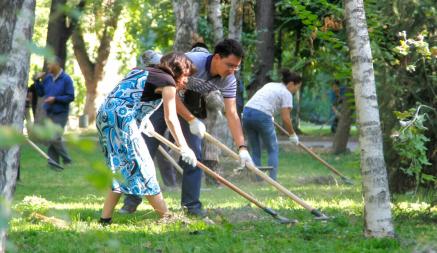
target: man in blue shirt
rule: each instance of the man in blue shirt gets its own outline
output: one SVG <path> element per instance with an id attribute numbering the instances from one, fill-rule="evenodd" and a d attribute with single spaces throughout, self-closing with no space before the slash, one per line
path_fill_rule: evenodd
<path id="1" fill-rule="evenodd" d="M 56 58 L 47 65 L 48 73 L 43 72 L 36 74 L 35 86 L 38 96 L 44 97 L 44 102 L 43 107 L 47 113 L 47 117 L 63 129 L 68 121 L 69 109 L 69 104 L 75 99 L 74 92 L 73 81 L 69 75 L 64 72 L 60 65 L 60 59 Z M 63 142 L 61 133 L 54 139 L 49 141 L 48 146 L 48 156 L 56 162 L 59 163 L 61 157 L 64 164 L 72 163 L 72 161 Z"/>

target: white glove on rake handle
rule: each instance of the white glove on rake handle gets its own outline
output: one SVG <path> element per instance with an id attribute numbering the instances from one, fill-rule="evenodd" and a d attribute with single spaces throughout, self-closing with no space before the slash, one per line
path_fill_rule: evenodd
<path id="1" fill-rule="evenodd" d="M 297 145 L 298 143 L 299 145 L 299 140 L 298 136 L 294 133 L 294 134 L 289 136 L 289 141 L 292 143 Z"/>
<path id="2" fill-rule="evenodd" d="M 204 123 L 197 118 L 195 118 L 190 121 L 189 120 L 189 124 L 190 132 L 195 135 L 196 135 L 201 138 L 203 138 L 206 131 L 206 127 L 205 127 Z"/>
<path id="3" fill-rule="evenodd" d="M 197 165 L 197 159 L 193 151 L 187 146 L 184 146 L 180 147 L 180 154 L 183 161 L 194 167 L 195 166 Z M 149 137 L 154 137 L 153 132 L 154 132 L 154 128 L 152 123 L 148 120 L 143 120 L 145 121 L 141 122 L 140 128 L 143 133 L 144 133 Z"/>
<path id="4" fill-rule="evenodd" d="M 197 165 L 197 159 L 195 153 L 187 146 L 182 146 L 181 148 L 180 146 L 180 151 L 181 159 L 188 164 L 194 167 Z"/>
<path id="5" fill-rule="evenodd" d="M 253 162 L 251 157 L 249 153 L 246 149 L 241 149 L 239 152 L 240 161 L 240 165 L 243 169 L 244 168 L 246 164 L 252 164 L 253 166 Z"/>

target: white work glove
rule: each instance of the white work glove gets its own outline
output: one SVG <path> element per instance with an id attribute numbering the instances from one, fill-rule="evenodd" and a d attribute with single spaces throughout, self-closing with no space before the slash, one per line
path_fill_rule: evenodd
<path id="1" fill-rule="evenodd" d="M 249 153 L 246 149 L 240 149 L 239 152 L 240 161 L 240 165 L 243 169 L 244 168 L 246 164 L 253 164 L 252 158 L 251 157 Z"/>
<path id="2" fill-rule="evenodd" d="M 293 135 L 290 135 L 289 140 L 290 142 L 297 145 L 298 143 L 299 145 L 299 139 L 297 135 L 296 134 L 295 132 Z"/>
<path id="3" fill-rule="evenodd" d="M 192 119 L 194 120 L 189 121 L 189 125 L 190 131 L 192 134 L 196 135 L 201 138 L 203 138 L 206 131 L 206 128 L 203 122 L 196 118 Z"/>
<path id="4" fill-rule="evenodd" d="M 182 146 L 180 149 L 180 154 L 183 161 L 190 165 L 194 167 L 197 165 L 197 159 L 195 153 L 187 146 Z"/>

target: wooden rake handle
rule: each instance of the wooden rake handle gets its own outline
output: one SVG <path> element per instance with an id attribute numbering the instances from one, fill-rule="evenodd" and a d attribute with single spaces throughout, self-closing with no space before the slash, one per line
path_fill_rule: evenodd
<path id="1" fill-rule="evenodd" d="M 308 153 L 313 157 L 324 165 L 330 170 L 334 173 L 339 176 L 344 180 L 349 180 L 346 176 L 341 173 L 331 165 L 328 163 L 315 153 L 306 146 L 300 142 L 297 145 Z M 277 123 L 274 120 L 273 122 L 277 128 L 281 130 L 282 132 L 288 136 L 290 136 L 290 134 L 283 128 Z"/>
<path id="2" fill-rule="evenodd" d="M 168 160 L 181 175 L 183 174 L 183 170 L 180 166 L 166 150 L 161 146 L 159 146 L 158 149 L 163 156 Z"/>
<path id="3" fill-rule="evenodd" d="M 246 167 L 257 175 L 259 176 L 277 189 L 286 195 L 294 201 L 303 207 L 308 210 L 313 214 L 318 217 L 325 216 L 325 215 L 321 213 L 316 209 L 311 206 L 303 200 L 298 197 L 276 181 L 272 179 L 252 164 L 246 164 Z M 232 157 L 236 160 L 239 160 L 239 155 L 215 138 L 209 134 L 210 133 L 205 132 L 205 139 L 209 141 L 218 146 L 226 152 Z"/>
<path id="4" fill-rule="evenodd" d="M 267 207 L 265 206 L 257 200 L 250 195 L 243 191 L 239 188 L 219 175 L 209 168 L 200 162 L 197 162 L 197 167 L 198 167 L 204 171 L 204 172 L 218 180 L 220 182 L 248 200 L 253 203 L 257 206 L 262 209 L 267 209 Z M 173 143 L 168 140 L 164 137 L 152 130 L 149 130 L 149 133 L 155 138 L 175 151 L 179 153 L 180 153 L 180 149 Z"/>

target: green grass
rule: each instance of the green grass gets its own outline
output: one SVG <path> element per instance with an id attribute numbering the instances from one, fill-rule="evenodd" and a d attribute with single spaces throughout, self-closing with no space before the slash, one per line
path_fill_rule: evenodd
<path id="1" fill-rule="evenodd" d="M 21 180 L 17 186 L 13 204 L 13 212 L 9 230 L 9 252 L 281 252 L 408 252 L 425 247 L 436 247 L 435 242 L 437 231 L 437 210 L 416 197 L 406 196 L 396 196 L 393 211 L 397 237 L 393 239 L 368 239 L 363 237 L 363 206 L 357 154 L 338 156 L 323 154 L 323 158 L 357 183 L 352 186 L 344 185 L 328 177 L 329 171 L 305 153 L 281 152 L 280 157 L 279 182 L 295 194 L 333 218 L 327 222 L 317 221 L 304 209 L 276 191 L 266 183 L 252 182 L 244 172 L 239 175 L 231 175 L 232 166 L 227 166 L 225 173 L 230 180 L 268 206 L 276 210 L 283 216 L 298 219 L 299 223 L 293 226 L 279 224 L 267 214 L 226 188 L 203 188 L 201 198 L 215 224 L 208 224 L 203 221 L 184 217 L 179 209 L 180 190 L 165 191 L 164 195 L 171 210 L 176 212 L 178 219 L 163 223 L 147 204 L 143 203 L 135 214 L 123 215 L 116 213 L 122 204 L 117 205 L 113 226 L 101 227 L 97 222 L 104 199 L 104 192 L 93 187 L 90 175 L 100 175 L 96 167 L 103 159 L 101 151 L 89 142 L 83 149 L 69 147 L 75 163 L 59 173 L 48 169 L 44 160 L 34 151 L 25 145 L 22 150 L 21 167 Z M 35 218 L 35 213 L 63 220 L 66 224 Z"/>
<path id="2" fill-rule="evenodd" d="M 333 136 L 335 135 L 331 133 L 331 129 L 330 125 L 317 125 L 309 122 L 301 121 L 300 125 L 300 129 L 301 129 L 304 135 L 311 136 L 325 137 L 329 136 Z M 358 134 L 356 126 L 352 126 L 351 129 L 350 136 L 354 138 L 357 138 Z"/>

